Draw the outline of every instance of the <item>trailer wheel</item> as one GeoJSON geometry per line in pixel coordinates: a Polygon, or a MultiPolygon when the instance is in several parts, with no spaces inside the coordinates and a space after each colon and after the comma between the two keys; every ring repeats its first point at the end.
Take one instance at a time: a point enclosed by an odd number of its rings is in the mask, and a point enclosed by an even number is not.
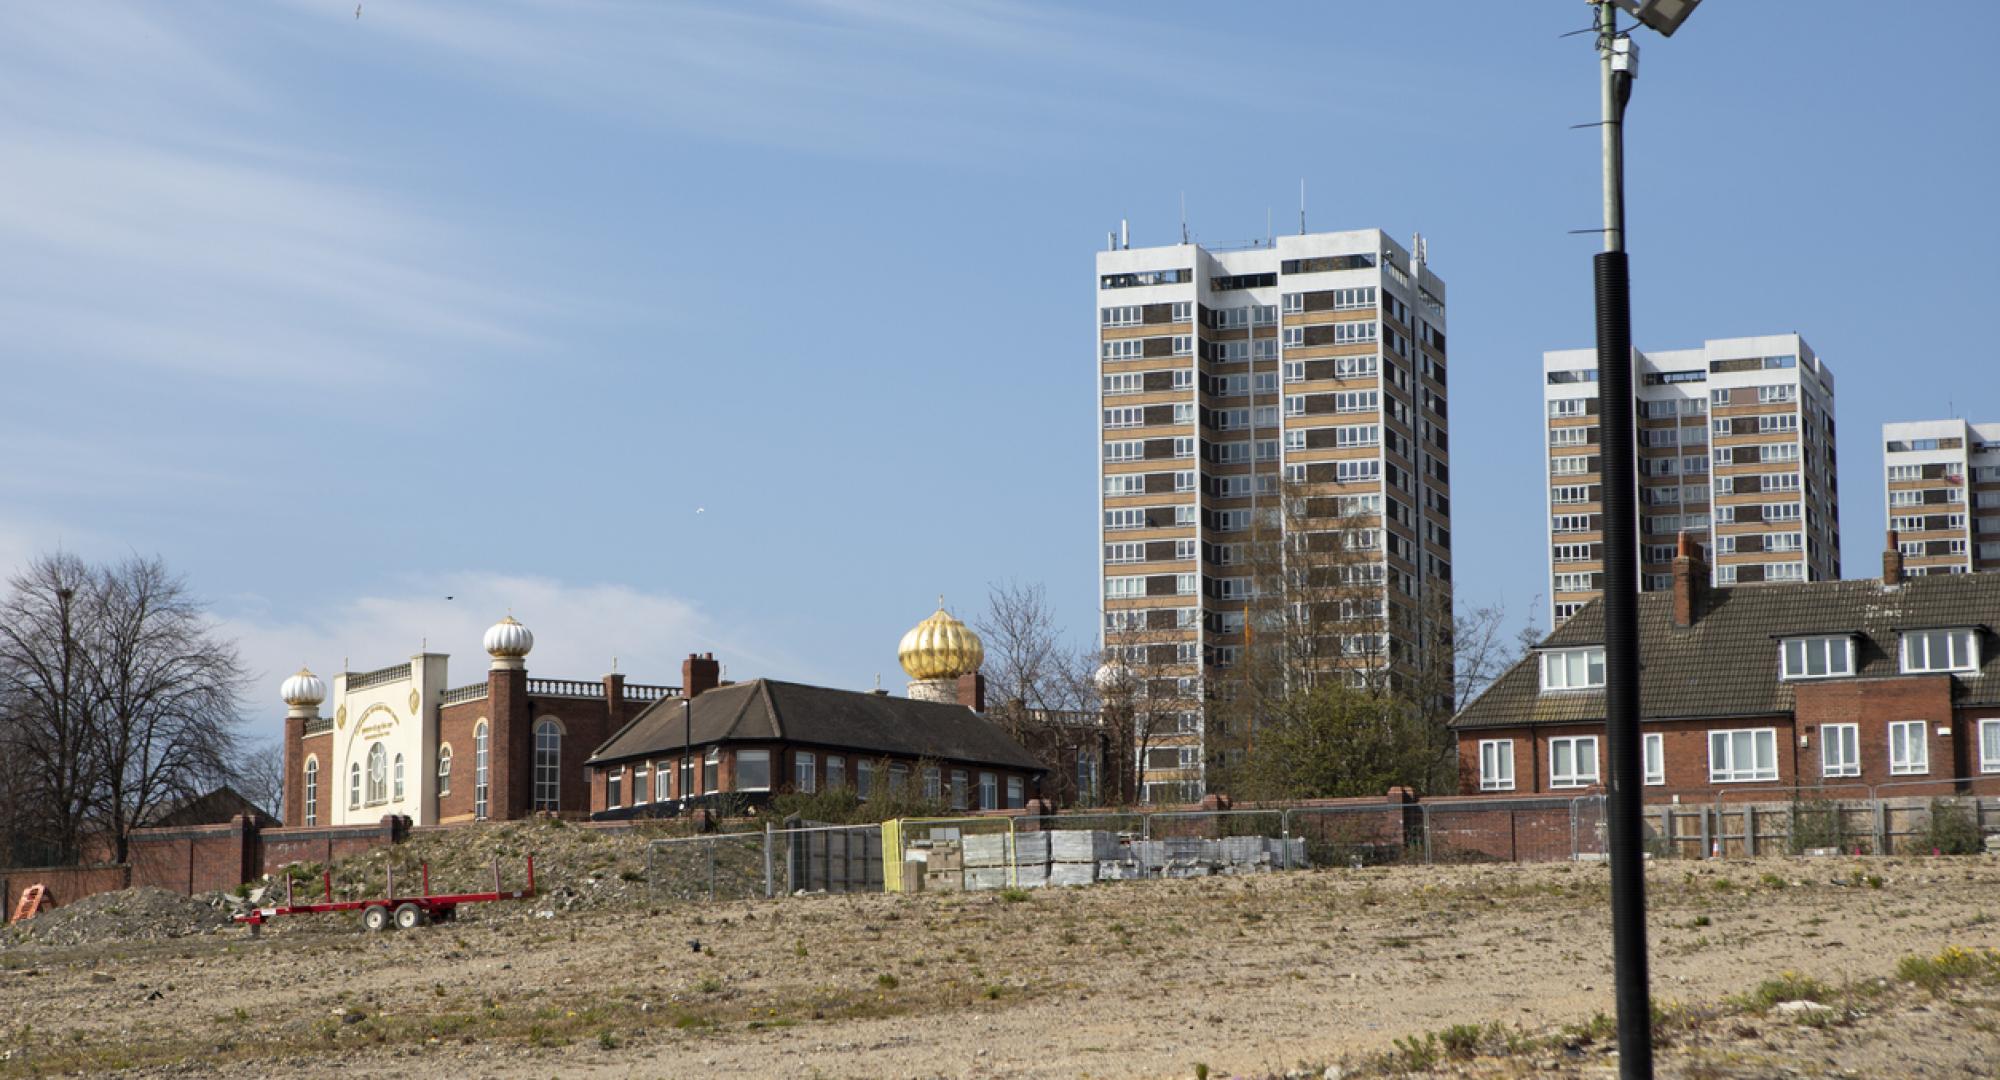
{"type": "Polygon", "coordinates": [[[362,923],[364,930],[371,932],[379,932],[392,927],[391,913],[387,907],[380,905],[372,905],[363,910],[362,923]]]}
{"type": "Polygon", "coordinates": [[[404,903],[396,908],[394,915],[395,926],[399,929],[414,929],[427,923],[428,919],[423,909],[414,903],[404,903]]]}

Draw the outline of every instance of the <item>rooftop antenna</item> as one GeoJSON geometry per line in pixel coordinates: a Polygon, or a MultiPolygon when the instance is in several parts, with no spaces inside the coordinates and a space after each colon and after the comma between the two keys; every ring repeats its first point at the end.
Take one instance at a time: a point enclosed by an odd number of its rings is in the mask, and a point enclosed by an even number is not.
{"type": "Polygon", "coordinates": [[[1120,232],[1120,245],[1122,249],[1129,250],[1129,219],[1121,219],[1120,232]]]}
{"type": "Polygon", "coordinates": [[[1306,180],[1303,176],[1300,181],[1299,226],[1300,236],[1306,235],[1306,180]]]}
{"type": "Polygon", "coordinates": [[[1184,190],[1181,194],[1181,211],[1180,215],[1182,244],[1184,245],[1189,243],[1189,237],[1187,221],[1186,198],[1184,190]]]}
{"type": "Polygon", "coordinates": [[[1112,251],[1118,250],[1117,233],[1115,230],[1107,230],[1107,250],[1112,251]]]}

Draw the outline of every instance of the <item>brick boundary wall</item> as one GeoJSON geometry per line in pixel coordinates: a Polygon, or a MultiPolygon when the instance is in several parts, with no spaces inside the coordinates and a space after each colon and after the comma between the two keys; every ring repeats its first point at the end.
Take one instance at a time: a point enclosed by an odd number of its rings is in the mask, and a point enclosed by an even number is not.
{"type": "Polygon", "coordinates": [[[130,886],[130,866],[123,864],[77,867],[11,868],[0,871],[0,894],[5,896],[5,911],[0,916],[0,923],[11,917],[22,893],[29,887],[38,883],[46,886],[48,899],[53,906],[61,906],[98,893],[121,890],[130,886]]]}

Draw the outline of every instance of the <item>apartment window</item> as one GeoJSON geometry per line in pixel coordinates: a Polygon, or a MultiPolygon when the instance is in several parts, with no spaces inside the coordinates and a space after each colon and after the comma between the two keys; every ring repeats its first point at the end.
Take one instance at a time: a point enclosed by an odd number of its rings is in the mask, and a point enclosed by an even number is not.
{"type": "Polygon", "coordinates": [[[1171,310],[1171,322],[1186,322],[1192,319],[1192,301],[1180,301],[1172,303],[1171,310]]]}
{"type": "Polygon", "coordinates": [[[1980,739],[1980,768],[1982,773],[1993,773],[2000,772],[2000,719],[1986,718],[1977,722],[1980,739]]]}
{"type": "Polygon", "coordinates": [[[1559,418],[1580,417],[1586,415],[1586,403],[1588,399],[1582,398],[1564,398],[1549,400],[1548,405],[1548,415],[1552,418],[1559,418]]]}
{"type": "Polygon", "coordinates": [[[1714,731],[1709,734],[1709,777],[1711,782],[1745,782],[1777,780],[1776,745],[1775,728],[1714,731]]]}
{"type": "Polygon", "coordinates": [[[1107,599],[1133,599],[1145,596],[1145,577],[1138,575],[1110,577],[1106,579],[1106,587],[1105,594],[1107,599]]]}
{"type": "Polygon", "coordinates": [[[1509,791],[1514,789],[1515,785],[1513,740],[1482,740],[1479,744],[1480,778],[1480,791],[1509,791]]]}
{"type": "Polygon", "coordinates": [[[319,764],[317,758],[308,758],[304,768],[304,825],[309,827],[318,825],[318,806],[319,764]]]}
{"type": "Polygon", "coordinates": [[[1542,690],[1565,690],[1601,688],[1605,680],[1605,656],[1603,647],[1584,648],[1546,651],[1541,654],[1542,690]]]}
{"type": "Polygon", "coordinates": [[[1550,429],[1550,447],[1571,447],[1588,445],[1588,434],[1596,429],[1586,426],[1564,426],[1550,429]]]}
{"type": "Polygon", "coordinates": [[[1731,390],[1724,388],[1711,389],[1711,401],[1713,405],[1724,406],[1728,406],[1731,402],[1731,390]]]}
{"type": "Polygon", "coordinates": [[[1138,305],[1105,307],[1101,309],[1101,325],[1105,327],[1125,327],[1141,325],[1143,319],[1143,307],[1138,305]]]}
{"type": "Polygon", "coordinates": [[[1588,456],[1558,456],[1551,459],[1551,474],[1557,476],[1574,476],[1586,474],[1590,471],[1588,456]]]}
{"type": "Polygon", "coordinates": [[[1968,671],[1976,669],[1979,663],[1974,633],[1971,629],[1907,631],[1901,635],[1901,670],[1905,673],[1968,671]]]}
{"type": "Polygon", "coordinates": [[[1888,726],[1890,757],[1890,773],[1896,775],[1923,774],[1928,772],[1927,742],[1925,736],[1926,722],[1921,720],[1892,722],[1888,726]]]}
{"type": "Polygon", "coordinates": [[[1172,423],[1176,425],[1183,425],[1195,423],[1196,418],[1196,406],[1191,403],[1180,403],[1172,405],[1172,423]]]}
{"type": "Polygon", "coordinates": [[[1595,545],[1584,543],[1565,543],[1553,545],[1553,560],[1559,563],[1589,561],[1596,558],[1595,545]]]}
{"type": "Polygon", "coordinates": [[[1822,762],[1822,775],[1826,777],[1854,777],[1860,775],[1858,724],[1825,724],[1820,727],[1822,762]]]}
{"type": "Polygon", "coordinates": [[[1768,385],[1757,387],[1759,404],[1779,403],[1795,401],[1797,397],[1797,387],[1786,385],[1768,385]]]}
{"type": "Polygon", "coordinates": [[[1591,574],[1582,572],[1567,572],[1555,574],[1553,587],[1556,592],[1569,593],[1589,591],[1594,588],[1591,574]]]}
{"type": "Polygon", "coordinates": [[[445,744],[438,750],[436,775],[437,781],[437,795],[442,796],[450,795],[451,790],[451,776],[453,760],[453,750],[449,744],[445,744]]]}
{"type": "Polygon", "coordinates": [[[1579,736],[1550,739],[1550,787],[1555,788],[1570,788],[1591,786],[1599,781],[1597,746],[1598,741],[1596,736],[1579,736]]]}
{"type": "Polygon", "coordinates": [[[1785,639],[1781,651],[1782,676],[1787,679],[1816,678],[1849,675],[1853,673],[1853,638],[1845,635],[1785,639]]]}
{"type": "Polygon", "coordinates": [[[1125,406],[1103,409],[1104,422],[1103,426],[1108,429],[1134,428],[1144,426],[1146,409],[1142,406],[1125,406]]]}
{"type": "Polygon", "coordinates": [[[1288,293],[1281,296],[1281,307],[1283,312],[1289,314],[1300,313],[1304,312],[1304,293],[1288,293]]]}
{"type": "Polygon", "coordinates": [[[1572,533],[1592,531],[1595,527],[1590,515],[1579,514],[1552,515],[1552,531],[1559,533],[1572,533]]]}
{"type": "Polygon", "coordinates": [[[1171,338],[1171,351],[1173,356],[1186,356],[1191,355],[1193,348],[1193,337],[1189,335],[1176,335],[1171,338]]]}
{"type": "Polygon", "coordinates": [[[1758,417],[1757,429],[1760,434],[1794,432],[1798,431],[1798,418],[1796,414],[1787,413],[1785,414],[1765,414],[1758,417]]]}
{"type": "Polygon", "coordinates": [[[1379,401],[1379,391],[1355,391],[1337,392],[1333,395],[1335,412],[1340,413],[1366,412],[1377,410],[1379,401]]]}
{"type": "Polygon", "coordinates": [[[1145,544],[1141,542],[1117,542],[1104,544],[1104,556],[1106,564],[1121,564],[1145,562],[1145,544]]]}
{"type": "Polygon", "coordinates": [[[1591,485],[1557,485],[1552,488],[1552,502],[1556,504],[1578,504],[1592,501],[1591,485]]]}
{"type": "Polygon", "coordinates": [[[1336,462],[1336,482],[1345,483],[1377,480],[1380,476],[1381,461],[1369,459],[1350,459],[1336,462]]]}
{"type": "Polygon", "coordinates": [[[1102,392],[1106,395],[1134,394],[1144,392],[1144,373],[1135,372],[1102,375],[1102,392]]]}
{"type": "Polygon", "coordinates": [[[1137,473],[1110,474],[1104,477],[1103,494],[1109,497],[1140,495],[1145,493],[1145,474],[1137,473]]]}
{"type": "Polygon", "coordinates": [[[1660,733],[1646,733],[1642,738],[1644,784],[1657,786],[1665,784],[1664,753],[1664,736],[1660,733]]]}
{"type": "Polygon", "coordinates": [[[1105,360],[1117,360],[1138,359],[1143,357],[1144,340],[1137,338],[1119,339],[1101,341],[1101,358],[1105,360]]]}
{"type": "Polygon", "coordinates": [[[1378,375],[1378,357],[1371,356],[1355,356],[1334,358],[1334,377],[1341,379],[1372,377],[1378,375]]]}
{"type": "Polygon", "coordinates": [[[1287,327],[1282,332],[1283,344],[1285,348],[1293,348],[1304,347],[1304,327],[1287,327]]]}
{"type": "Polygon", "coordinates": [[[808,752],[796,752],[794,758],[794,790],[800,793],[814,793],[817,789],[817,764],[815,754],[808,752]]]}

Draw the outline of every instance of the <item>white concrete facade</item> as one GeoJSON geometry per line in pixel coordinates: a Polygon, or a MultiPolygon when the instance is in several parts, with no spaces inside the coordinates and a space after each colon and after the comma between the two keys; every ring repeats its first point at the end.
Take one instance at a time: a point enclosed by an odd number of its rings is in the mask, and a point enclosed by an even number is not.
{"type": "Polygon", "coordinates": [[[1883,431],[1886,526],[1897,542],[1908,575],[2000,570],[2000,424],[1977,424],[1951,419],[1884,424],[1883,431]]]}

